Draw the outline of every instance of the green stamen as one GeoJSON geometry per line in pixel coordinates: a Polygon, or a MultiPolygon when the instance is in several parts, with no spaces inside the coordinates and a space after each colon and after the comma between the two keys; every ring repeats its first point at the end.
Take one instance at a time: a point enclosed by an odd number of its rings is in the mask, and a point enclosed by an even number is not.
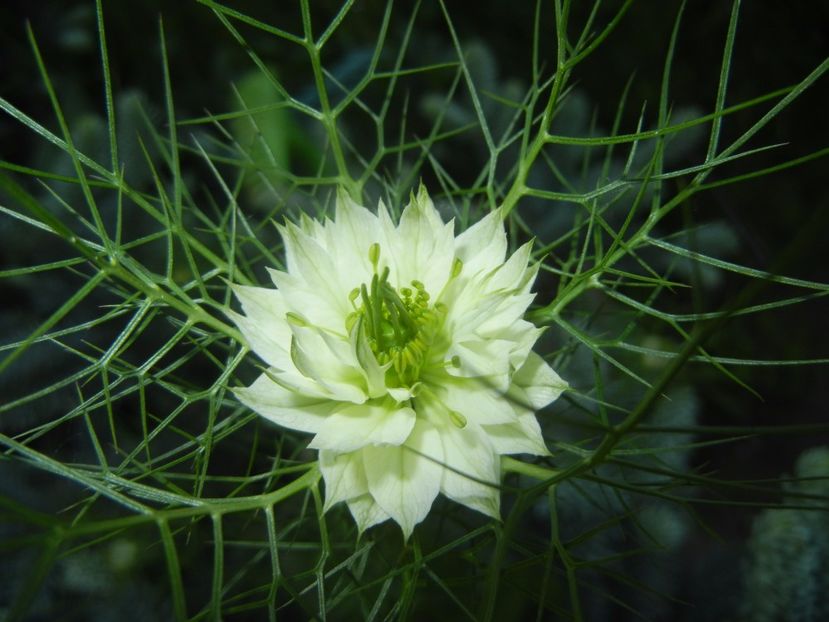
{"type": "MultiPolygon", "coordinates": [[[[412,288],[406,287],[396,291],[388,282],[390,272],[387,266],[379,275],[375,272],[369,284],[352,291],[349,298],[355,311],[346,318],[346,328],[350,331],[357,323],[360,317],[364,317],[362,329],[370,347],[380,365],[388,365],[386,382],[391,386],[411,386],[415,384],[428,355],[429,350],[441,327],[446,309],[443,305],[429,306],[430,297],[421,281],[412,281],[412,288]],[[361,297],[361,304],[357,307],[357,297],[361,297]]],[[[372,262],[379,257],[379,244],[376,250],[370,248],[369,255],[372,262]]]]}
{"type": "Polygon", "coordinates": [[[454,425],[460,429],[465,428],[467,424],[467,420],[460,412],[453,410],[449,410],[449,417],[451,421],[454,425]]]}

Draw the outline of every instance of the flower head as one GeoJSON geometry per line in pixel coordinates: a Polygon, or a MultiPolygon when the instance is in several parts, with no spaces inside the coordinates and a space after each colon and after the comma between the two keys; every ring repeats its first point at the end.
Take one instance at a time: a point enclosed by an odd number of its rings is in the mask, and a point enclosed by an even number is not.
{"type": "Polygon", "coordinates": [[[319,464],[326,485],[326,507],[345,501],[361,531],[390,517],[400,525],[406,538],[426,515],[438,493],[487,515],[499,517],[500,454],[548,454],[534,412],[557,398],[567,385],[531,348],[542,331],[522,318],[533,297],[530,291],[538,266],[529,266],[530,244],[524,245],[506,259],[507,241],[500,215],[493,212],[455,238],[453,221],[444,224],[423,186],[395,224],[381,202],[376,215],[340,192],[334,221],[319,222],[308,218],[280,228],[286,251],[286,271],[270,270],[276,289],[238,286],[233,287],[246,315],[230,313],[252,349],[269,367],[250,387],[235,389],[239,399],[259,414],[284,427],[314,434],[309,447],[319,450],[319,464]]]}

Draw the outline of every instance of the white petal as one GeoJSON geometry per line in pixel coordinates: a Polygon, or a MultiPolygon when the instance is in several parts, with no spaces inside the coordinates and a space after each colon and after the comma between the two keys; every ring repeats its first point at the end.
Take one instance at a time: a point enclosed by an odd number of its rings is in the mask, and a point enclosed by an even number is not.
{"type": "Polygon", "coordinates": [[[445,467],[441,484],[441,492],[451,499],[495,518],[499,517],[500,492],[498,486],[500,479],[500,462],[483,428],[470,421],[462,430],[451,423],[444,426],[440,435],[443,445],[445,467]]]}
{"type": "Polygon", "coordinates": [[[283,341],[282,330],[283,326],[287,331],[287,324],[284,319],[275,318],[267,322],[259,322],[230,310],[226,310],[227,316],[236,324],[252,351],[269,365],[283,369],[292,365],[290,358],[290,330],[288,330],[287,341],[283,341]]]}
{"type": "Polygon", "coordinates": [[[568,388],[568,384],[537,354],[531,351],[522,367],[517,370],[513,376],[513,386],[510,391],[511,395],[520,403],[525,403],[526,407],[535,410],[542,408],[556,399],[568,388]]]}
{"type": "Polygon", "coordinates": [[[293,334],[290,353],[293,364],[303,375],[324,387],[330,392],[333,399],[363,404],[367,398],[365,379],[350,345],[347,341],[328,334],[316,328],[290,324],[293,334]]]}
{"type": "Polygon", "coordinates": [[[367,529],[374,525],[385,521],[391,518],[375,501],[369,493],[364,495],[348,500],[348,507],[354,519],[357,524],[360,535],[367,529]]]}
{"type": "Polygon", "coordinates": [[[410,387],[387,387],[387,394],[398,403],[406,402],[414,397],[420,385],[419,382],[410,387]]]}
{"type": "Polygon", "coordinates": [[[521,319],[534,298],[535,294],[525,294],[523,295],[516,295],[504,296],[487,317],[478,326],[476,330],[477,334],[484,336],[493,337],[497,336],[501,330],[508,328],[521,319]]]}
{"type": "Polygon", "coordinates": [[[462,277],[470,277],[483,272],[488,273],[503,263],[507,248],[506,234],[500,212],[496,211],[490,213],[460,234],[455,240],[455,254],[463,262],[462,277]]]}
{"type": "Polygon", "coordinates": [[[485,430],[494,449],[499,454],[510,454],[523,453],[543,456],[550,455],[543,438],[540,427],[534,413],[525,411],[519,415],[516,423],[485,426],[485,430]]]}
{"type": "Polygon", "coordinates": [[[330,291],[319,288],[315,288],[293,275],[273,269],[268,269],[269,274],[272,280],[283,296],[286,305],[290,311],[301,315],[314,325],[333,331],[345,334],[345,319],[349,311],[347,296],[343,300],[333,299],[330,291]]]}
{"type": "Polygon", "coordinates": [[[428,423],[418,420],[406,445],[398,447],[367,447],[362,450],[366,474],[371,495],[380,507],[400,525],[407,540],[415,525],[424,519],[439,491],[442,467],[438,461],[442,461],[440,437],[436,429],[428,423]]]}
{"type": "Polygon", "coordinates": [[[336,503],[352,499],[369,493],[361,456],[357,453],[340,454],[335,452],[322,450],[319,454],[319,466],[325,482],[325,499],[324,512],[336,503]]]}
{"type": "Polygon", "coordinates": [[[498,339],[479,339],[452,344],[447,354],[448,360],[457,355],[460,361],[460,367],[447,367],[447,371],[450,375],[470,378],[475,377],[485,377],[496,391],[506,392],[509,386],[510,364],[510,353],[514,346],[514,342],[498,339]]]}
{"type": "Polygon", "coordinates": [[[381,243],[383,238],[378,218],[367,209],[357,204],[342,189],[338,192],[336,210],[336,222],[327,227],[326,233],[328,238],[327,247],[338,273],[338,279],[342,280],[346,286],[352,288],[369,282],[373,273],[373,267],[369,259],[369,249],[373,243],[381,243]]]}
{"type": "Polygon", "coordinates": [[[506,290],[510,291],[521,290],[525,289],[528,284],[529,277],[534,277],[538,267],[527,268],[531,252],[532,242],[527,242],[516,250],[502,266],[492,274],[487,285],[490,291],[506,290]]]}
{"type": "Polygon", "coordinates": [[[517,416],[510,403],[504,396],[487,383],[487,379],[471,378],[457,378],[444,375],[442,379],[442,384],[438,392],[438,398],[447,408],[459,412],[466,420],[481,424],[498,424],[516,422],[517,416]]]}
{"type": "Polygon", "coordinates": [[[361,315],[352,329],[349,337],[352,349],[365,379],[368,394],[370,398],[380,397],[386,393],[385,378],[385,372],[391,364],[380,366],[371,348],[365,333],[364,317],[361,315]]]}
{"type": "Polygon", "coordinates": [[[229,310],[226,313],[239,328],[251,349],[271,366],[284,367],[289,359],[290,330],[285,319],[287,308],[280,292],[274,289],[234,285],[233,290],[239,300],[246,315],[241,315],[229,310]]]}
{"type": "Polygon", "coordinates": [[[339,404],[329,399],[309,396],[287,390],[263,374],[249,387],[234,388],[234,393],[240,401],[262,416],[284,427],[305,432],[318,432],[326,418],[339,404]]]}
{"type": "Polygon", "coordinates": [[[454,221],[444,224],[423,186],[402,212],[398,228],[394,231],[390,231],[381,214],[381,222],[384,226],[390,246],[391,261],[389,265],[392,283],[398,287],[409,286],[412,280],[421,281],[430,295],[435,299],[443,289],[451,273],[454,257],[454,221]]]}
{"type": "Polygon", "coordinates": [[[415,411],[408,407],[398,408],[395,404],[384,401],[375,401],[359,405],[350,405],[336,411],[326,418],[308,447],[341,452],[349,452],[371,445],[386,445],[399,446],[408,438],[415,424],[415,411]]]}
{"type": "Polygon", "coordinates": [[[292,223],[285,225],[277,225],[283,239],[286,255],[287,272],[313,287],[328,291],[332,300],[339,299],[340,290],[330,277],[334,272],[334,267],[329,254],[318,239],[313,237],[292,223]]]}

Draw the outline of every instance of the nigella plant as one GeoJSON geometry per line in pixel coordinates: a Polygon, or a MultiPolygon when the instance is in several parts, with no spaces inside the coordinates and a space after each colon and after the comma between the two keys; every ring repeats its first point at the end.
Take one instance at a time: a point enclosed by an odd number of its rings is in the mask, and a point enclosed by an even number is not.
{"type": "Polygon", "coordinates": [[[499,517],[500,454],[549,454],[534,412],[556,399],[567,385],[532,347],[542,331],[522,318],[533,297],[531,290],[538,268],[530,262],[529,241],[507,258],[507,240],[500,212],[494,211],[456,237],[453,222],[444,223],[422,185],[395,224],[381,201],[376,214],[339,192],[334,221],[303,220],[280,228],[286,252],[287,271],[269,270],[276,289],[236,285],[234,289],[246,315],[230,313],[253,351],[268,365],[252,386],[234,390],[240,401],[280,426],[313,434],[309,447],[319,450],[319,464],[326,486],[326,507],[346,501],[360,531],[391,518],[399,524],[407,538],[428,512],[438,493],[490,516],[499,517]]]}
{"type": "Polygon", "coordinates": [[[826,618],[826,489],[810,486],[827,475],[826,452],[812,453],[783,487],[770,480],[826,432],[824,397],[809,392],[825,386],[827,281],[816,258],[829,223],[818,159],[826,157],[825,41],[818,3],[724,3],[543,0],[487,3],[484,11],[448,1],[158,2],[163,19],[140,2],[43,0],[4,13],[0,112],[0,619],[166,620],[492,620],[775,619],[826,618]],[[710,532],[736,539],[725,548],[710,532]]]}

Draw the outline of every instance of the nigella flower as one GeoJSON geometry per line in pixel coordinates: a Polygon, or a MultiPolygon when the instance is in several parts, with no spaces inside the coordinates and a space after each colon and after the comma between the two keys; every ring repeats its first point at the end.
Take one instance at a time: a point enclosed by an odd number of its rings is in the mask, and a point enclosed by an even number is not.
{"type": "Polygon", "coordinates": [[[319,450],[319,464],[325,484],[325,507],[346,501],[360,531],[390,518],[400,525],[406,538],[427,514],[438,493],[492,517],[499,517],[500,454],[548,454],[534,412],[556,399],[567,385],[531,348],[542,330],[521,318],[534,296],[530,292],[538,266],[528,266],[531,244],[527,243],[506,259],[507,241],[501,218],[495,211],[455,238],[453,221],[444,224],[423,186],[395,224],[381,202],[376,215],[340,192],[334,221],[319,222],[306,217],[299,224],[280,227],[286,251],[286,271],[270,270],[276,289],[241,286],[233,287],[246,315],[231,314],[252,349],[268,366],[252,386],[234,390],[240,400],[259,414],[283,427],[313,434],[310,447],[319,450]]]}

